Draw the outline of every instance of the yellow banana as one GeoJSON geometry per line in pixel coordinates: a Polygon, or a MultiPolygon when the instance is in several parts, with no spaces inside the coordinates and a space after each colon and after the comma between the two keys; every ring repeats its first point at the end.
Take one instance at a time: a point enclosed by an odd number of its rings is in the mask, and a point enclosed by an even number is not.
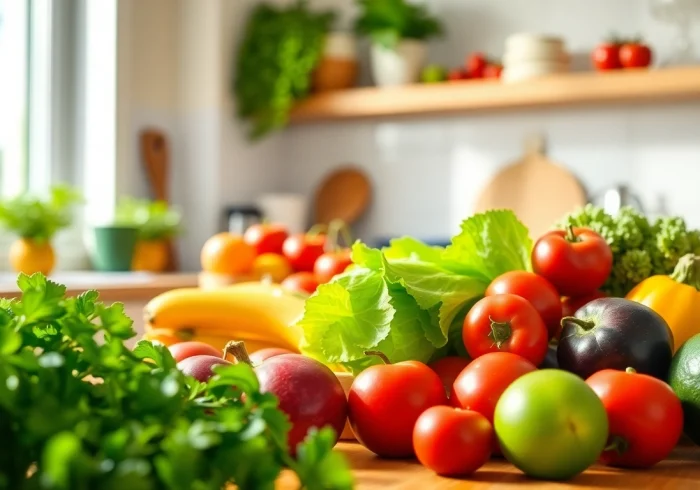
{"type": "Polygon", "coordinates": [[[290,292],[278,285],[258,282],[236,284],[219,289],[205,290],[197,288],[185,288],[168,291],[156,297],[147,304],[144,310],[147,331],[156,330],[168,330],[182,337],[187,336],[191,338],[212,337],[243,340],[268,344],[297,351],[301,337],[301,330],[295,325],[304,313],[304,297],[290,292]]]}

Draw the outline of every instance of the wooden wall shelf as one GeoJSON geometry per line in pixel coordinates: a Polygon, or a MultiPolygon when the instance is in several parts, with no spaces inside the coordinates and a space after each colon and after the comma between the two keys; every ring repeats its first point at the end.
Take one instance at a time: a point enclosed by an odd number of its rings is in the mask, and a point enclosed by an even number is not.
{"type": "Polygon", "coordinates": [[[361,88],[312,96],[296,106],[292,113],[292,123],[302,123],[428,115],[440,115],[553,107],[565,107],[608,103],[627,104],[700,99],[700,66],[645,70],[623,70],[611,72],[594,72],[574,73],[509,84],[493,81],[478,80],[453,83],[423,84],[391,88],[361,88]]]}

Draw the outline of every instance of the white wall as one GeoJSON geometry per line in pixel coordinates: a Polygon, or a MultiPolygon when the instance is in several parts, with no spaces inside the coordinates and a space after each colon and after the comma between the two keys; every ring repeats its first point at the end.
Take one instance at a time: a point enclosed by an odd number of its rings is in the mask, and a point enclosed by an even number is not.
{"type": "MultiPolygon", "coordinates": [[[[417,118],[398,121],[357,122],[293,127],[259,144],[249,145],[229,95],[231,66],[249,9],[255,0],[119,0],[131,4],[131,24],[136,30],[128,47],[131,96],[123,111],[128,115],[122,129],[127,147],[123,188],[145,192],[135,140],[137,130],[148,124],[162,125],[173,137],[174,196],[185,212],[188,230],[181,247],[184,266],[195,271],[198,267],[198,252],[205,239],[217,229],[223,207],[228,203],[252,202],[261,191],[312,192],[322,176],[340,163],[352,162],[366,168],[375,184],[374,205],[356,229],[366,239],[408,233],[427,239],[441,239],[453,233],[460,220],[469,214],[477,191],[494,171],[521,155],[523,139],[532,132],[543,132],[547,138],[550,157],[573,170],[592,193],[619,182],[630,183],[652,209],[659,195],[667,199],[667,211],[685,215],[692,225],[700,227],[700,211],[695,204],[695,182],[700,181],[700,103],[617,108],[597,107],[444,118],[417,118]]],[[[643,33],[662,56],[669,51],[674,30],[651,19],[644,1],[628,0],[430,0],[431,10],[445,19],[450,36],[431,44],[431,60],[456,66],[470,50],[483,50],[499,56],[504,38],[512,32],[527,30],[564,35],[571,50],[582,53],[584,63],[590,49],[613,29],[627,35],[643,33]]],[[[352,0],[314,0],[313,6],[341,8],[343,12],[338,27],[347,28],[354,13],[352,0]]],[[[366,70],[362,82],[370,81],[366,70]]]]}
{"type": "MultiPolygon", "coordinates": [[[[284,136],[286,181],[291,191],[310,192],[326,172],[347,161],[365,168],[375,184],[375,197],[372,209],[357,229],[367,239],[408,233],[431,240],[449,237],[470,212],[479,189],[495,171],[522,154],[523,140],[529,133],[540,132],[547,137],[549,157],[569,168],[582,180],[588,192],[594,195],[612,184],[627,183],[641,196],[649,211],[657,211],[659,197],[666,200],[666,211],[686,216],[692,225],[700,228],[700,209],[696,206],[696,184],[700,179],[700,103],[627,107],[594,107],[571,110],[545,110],[482,116],[467,116],[301,126],[289,129],[284,136]]],[[[614,29],[627,35],[642,33],[663,57],[669,50],[674,30],[650,18],[646,2],[635,0],[464,0],[434,0],[428,3],[446,22],[450,37],[431,44],[431,60],[455,66],[472,50],[481,50],[500,57],[504,38],[513,32],[526,31],[560,34],[585,66],[592,46],[614,29]]],[[[341,3],[326,1],[317,5],[341,3]]]]}

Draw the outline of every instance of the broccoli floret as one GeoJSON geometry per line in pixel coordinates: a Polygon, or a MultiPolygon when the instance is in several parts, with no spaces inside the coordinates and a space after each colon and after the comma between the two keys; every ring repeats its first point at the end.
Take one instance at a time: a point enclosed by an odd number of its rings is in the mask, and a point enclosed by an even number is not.
{"type": "Polygon", "coordinates": [[[612,296],[624,296],[637,284],[651,275],[653,267],[651,258],[647,250],[634,249],[636,250],[629,250],[620,255],[614,263],[611,274],[603,289],[607,293],[612,296]]]}
{"type": "Polygon", "coordinates": [[[668,274],[672,272],[680,257],[691,251],[691,243],[685,221],[679,217],[662,217],[657,220],[654,226],[656,246],[658,253],[654,267],[657,273],[668,274]]]}
{"type": "Polygon", "coordinates": [[[589,228],[598,233],[605,239],[615,254],[617,248],[616,239],[616,224],[612,217],[606,213],[602,208],[587,203],[585,206],[578,209],[567,215],[557,224],[557,228],[564,229],[570,226],[589,228]]]}
{"type": "Polygon", "coordinates": [[[623,251],[625,250],[643,248],[644,243],[653,235],[652,227],[647,218],[631,207],[623,207],[615,218],[615,235],[616,247],[623,251]]]}

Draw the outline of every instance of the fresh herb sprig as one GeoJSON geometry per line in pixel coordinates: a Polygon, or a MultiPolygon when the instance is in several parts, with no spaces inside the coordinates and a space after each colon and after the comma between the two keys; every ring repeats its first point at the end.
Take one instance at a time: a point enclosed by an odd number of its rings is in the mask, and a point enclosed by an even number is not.
{"type": "Polygon", "coordinates": [[[107,306],[98,301],[98,293],[92,290],[75,297],[65,298],[66,288],[38,274],[17,278],[22,294],[19,301],[0,300],[0,441],[0,489],[24,490],[35,489],[63,490],[112,489],[147,490],[217,490],[232,482],[240,488],[271,489],[285,466],[296,472],[303,487],[314,490],[352,488],[352,480],[342,455],[331,451],[334,438],[331,428],[309,434],[295,461],[286,452],[289,423],[273,395],[260,393],[258,381],[251,367],[241,364],[220,368],[207,385],[182,375],[166,347],[141,340],[132,352],[123,342],[134,335],[132,324],[120,303],[107,306]]]}
{"type": "Polygon", "coordinates": [[[417,5],[404,0],[356,0],[362,12],[355,22],[355,31],[361,35],[369,36],[373,42],[390,49],[394,48],[400,40],[405,39],[423,40],[442,35],[445,30],[441,21],[431,15],[423,5],[417,5]]]}
{"type": "Polygon", "coordinates": [[[123,197],[119,200],[116,210],[115,224],[119,225],[138,227],[139,239],[144,240],[162,240],[174,238],[182,233],[182,216],[180,212],[164,201],[157,200],[141,199],[130,197],[123,197]]]}
{"type": "Polygon", "coordinates": [[[235,65],[235,75],[232,88],[238,104],[238,115],[251,123],[250,136],[251,140],[258,140],[272,131],[286,126],[293,103],[309,94],[311,83],[311,75],[321,57],[326,35],[335,16],[333,12],[312,12],[305,1],[300,0],[287,7],[277,7],[265,4],[258,5],[250,16],[235,65]]]}

